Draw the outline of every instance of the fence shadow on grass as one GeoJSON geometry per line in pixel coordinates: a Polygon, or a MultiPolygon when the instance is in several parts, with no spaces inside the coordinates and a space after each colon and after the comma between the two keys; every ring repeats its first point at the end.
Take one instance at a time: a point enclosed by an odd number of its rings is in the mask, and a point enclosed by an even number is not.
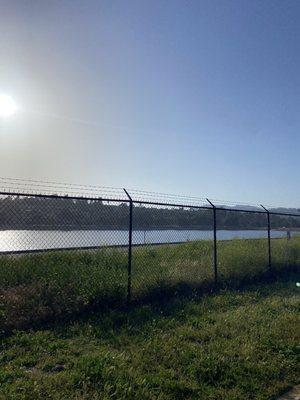
{"type": "MultiPolygon", "coordinates": [[[[269,284],[272,289],[274,283],[285,283],[291,281],[296,282],[300,271],[291,266],[284,274],[280,272],[272,277],[264,275],[251,282],[244,282],[233,289],[224,288],[220,288],[209,291],[198,288],[191,288],[187,286],[181,286],[176,293],[176,298],[173,292],[162,293],[164,294],[157,298],[157,292],[153,292],[153,296],[149,296],[146,301],[133,304],[129,308],[119,307],[111,308],[105,307],[89,309],[88,312],[80,313],[69,318],[63,318],[59,320],[53,320],[41,325],[37,324],[32,327],[33,330],[46,329],[64,337],[73,337],[77,328],[82,332],[84,325],[89,329],[93,329],[104,339],[112,340],[112,332],[116,333],[120,329],[130,327],[130,335],[139,335],[141,329],[150,322],[154,321],[158,322],[166,318],[174,318],[178,321],[183,322],[189,318],[193,312],[190,306],[191,301],[197,303],[202,301],[207,296],[203,306],[213,300],[214,295],[228,293],[228,299],[232,298],[232,294],[239,295],[246,293],[250,295],[254,295],[253,302],[267,298],[270,294],[269,284]]],[[[223,304],[224,310],[231,304],[229,300],[229,303],[223,304]]],[[[217,311],[221,310],[219,302],[217,311]]],[[[246,301],[249,301],[248,296],[246,301]]]]}
{"type": "Polygon", "coordinates": [[[117,313],[123,322],[133,313],[139,315],[138,309],[149,305],[152,313],[160,313],[162,308],[168,308],[168,303],[176,304],[176,298],[179,305],[191,299],[200,300],[203,295],[216,293],[226,290],[249,290],[252,284],[253,290],[259,291],[259,284],[273,283],[278,280],[286,280],[293,276],[299,276],[299,265],[290,265],[283,268],[277,268],[271,273],[266,269],[255,275],[237,279],[232,278],[222,282],[216,287],[213,281],[194,284],[187,282],[180,282],[173,284],[164,281],[158,282],[145,290],[128,305],[124,304],[125,290],[111,292],[106,295],[102,295],[86,304],[81,299],[77,299],[73,291],[68,292],[69,288],[65,290],[63,295],[52,288],[46,287],[20,286],[17,294],[11,288],[7,293],[7,298],[2,297],[1,333],[5,335],[9,334],[15,329],[28,330],[47,329],[62,326],[66,324],[85,321],[91,318],[108,318],[111,313],[117,313]],[[6,308],[2,306],[6,299],[6,308]]]}

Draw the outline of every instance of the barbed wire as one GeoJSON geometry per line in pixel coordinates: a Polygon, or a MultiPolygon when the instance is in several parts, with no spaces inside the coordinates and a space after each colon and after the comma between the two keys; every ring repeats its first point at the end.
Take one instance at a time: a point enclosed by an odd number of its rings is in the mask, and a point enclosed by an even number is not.
{"type": "MultiPolygon", "coordinates": [[[[128,199],[123,189],[117,187],[59,182],[48,180],[43,180],[15,178],[0,177],[0,191],[5,192],[5,191],[22,195],[22,193],[35,195],[39,194],[80,197],[100,198],[104,200],[115,199],[122,201],[127,201],[128,199]]],[[[134,189],[127,189],[133,200],[137,202],[142,201],[167,203],[169,204],[189,206],[209,206],[206,197],[176,194],[134,189]]],[[[232,201],[210,198],[210,201],[218,207],[233,208],[261,210],[261,206],[257,204],[248,202],[232,201]]],[[[300,212],[300,208],[292,207],[287,207],[271,205],[265,205],[270,210],[280,208],[300,212]]]]}
{"type": "Polygon", "coordinates": [[[68,186],[74,186],[89,187],[102,188],[121,189],[119,188],[108,186],[93,185],[87,184],[78,184],[62,182],[38,180],[21,178],[14,178],[0,177],[1,180],[12,181],[32,182],[43,183],[48,184],[46,183],[52,184],[68,186]]]}

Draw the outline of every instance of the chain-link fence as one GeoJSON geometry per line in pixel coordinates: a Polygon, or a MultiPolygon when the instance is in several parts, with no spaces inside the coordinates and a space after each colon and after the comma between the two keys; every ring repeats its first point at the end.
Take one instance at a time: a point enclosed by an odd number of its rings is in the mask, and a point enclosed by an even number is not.
{"type": "Polygon", "coordinates": [[[230,210],[225,210],[217,209],[217,229],[217,246],[218,264],[217,268],[218,274],[218,282],[225,284],[239,284],[244,281],[248,281],[265,274],[269,270],[268,255],[267,218],[265,212],[253,212],[230,210]]]}
{"type": "Polygon", "coordinates": [[[92,197],[4,192],[0,196],[0,329],[30,326],[35,323],[84,312],[88,309],[103,307],[113,304],[123,305],[149,296],[159,299],[167,293],[177,293],[181,290],[202,289],[218,285],[237,284],[300,265],[300,214],[280,213],[263,209],[242,209],[215,205],[211,202],[201,203],[195,199],[181,198],[171,199],[156,195],[158,201],[145,192],[138,194],[126,191],[121,197],[92,197]]]}
{"type": "Polygon", "coordinates": [[[133,206],[133,221],[134,243],[142,244],[133,250],[132,269],[132,287],[133,297],[138,297],[142,294],[151,294],[157,296],[168,291],[174,291],[188,287],[206,286],[213,281],[212,268],[212,225],[211,210],[202,209],[196,207],[190,208],[177,206],[149,204],[145,205],[141,204],[133,206]]]}
{"type": "Polygon", "coordinates": [[[21,196],[1,195],[0,200],[0,286],[2,321],[4,325],[20,326],[29,325],[36,320],[44,320],[81,312],[85,309],[112,304],[123,304],[127,299],[128,243],[128,227],[129,209],[128,204],[120,201],[103,201],[96,199],[84,199],[52,196],[21,196]]]}
{"type": "Polygon", "coordinates": [[[296,267],[300,265],[300,252],[299,248],[300,234],[300,216],[287,217],[283,215],[270,215],[271,259],[271,266],[276,272],[285,271],[287,267],[296,267]]]}

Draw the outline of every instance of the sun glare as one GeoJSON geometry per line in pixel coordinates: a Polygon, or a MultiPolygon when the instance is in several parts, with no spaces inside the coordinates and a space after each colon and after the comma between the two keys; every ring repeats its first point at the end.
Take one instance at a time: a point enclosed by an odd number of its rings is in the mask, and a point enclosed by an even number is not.
{"type": "Polygon", "coordinates": [[[8,95],[0,94],[0,118],[7,118],[11,116],[16,113],[17,108],[16,104],[13,99],[9,96],[8,95]]]}

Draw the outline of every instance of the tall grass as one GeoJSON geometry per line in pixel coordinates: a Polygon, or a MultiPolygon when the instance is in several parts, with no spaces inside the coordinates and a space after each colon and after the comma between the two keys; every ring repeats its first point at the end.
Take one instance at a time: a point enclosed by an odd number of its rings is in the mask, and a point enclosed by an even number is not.
{"type": "MultiPolygon", "coordinates": [[[[0,256],[0,330],[29,327],[35,324],[80,313],[90,308],[115,304],[125,304],[127,287],[127,252],[123,249],[103,249],[96,251],[56,252],[17,256],[0,256]]],[[[211,241],[197,241],[176,245],[146,246],[134,248],[133,253],[132,278],[132,291],[133,299],[140,299],[145,296],[163,294],[167,291],[176,291],[179,287],[192,288],[206,288],[211,286],[213,282],[212,255],[213,246],[211,241]]],[[[255,240],[218,241],[218,263],[219,279],[222,285],[237,285],[266,273],[268,269],[267,241],[263,239],[255,240]]],[[[272,241],[272,249],[274,272],[284,270],[288,266],[300,266],[300,238],[293,238],[292,240],[278,239],[272,241]]]]}
{"type": "Polygon", "coordinates": [[[177,296],[162,302],[154,302],[133,307],[125,313],[121,310],[115,309],[108,313],[95,313],[70,323],[53,324],[47,328],[27,331],[18,331],[0,340],[0,399],[11,400],[92,400],[174,400],[260,400],[275,399],[299,381],[299,334],[297,328],[299,304],[299,293],[294,281],[298,278],[293,274],[289,274],[286,278],[271,283],[267,282],[244,286],[241,290],[222,290],[215,294],[198,296],[196,292],[187,297],[177,296]]]}

